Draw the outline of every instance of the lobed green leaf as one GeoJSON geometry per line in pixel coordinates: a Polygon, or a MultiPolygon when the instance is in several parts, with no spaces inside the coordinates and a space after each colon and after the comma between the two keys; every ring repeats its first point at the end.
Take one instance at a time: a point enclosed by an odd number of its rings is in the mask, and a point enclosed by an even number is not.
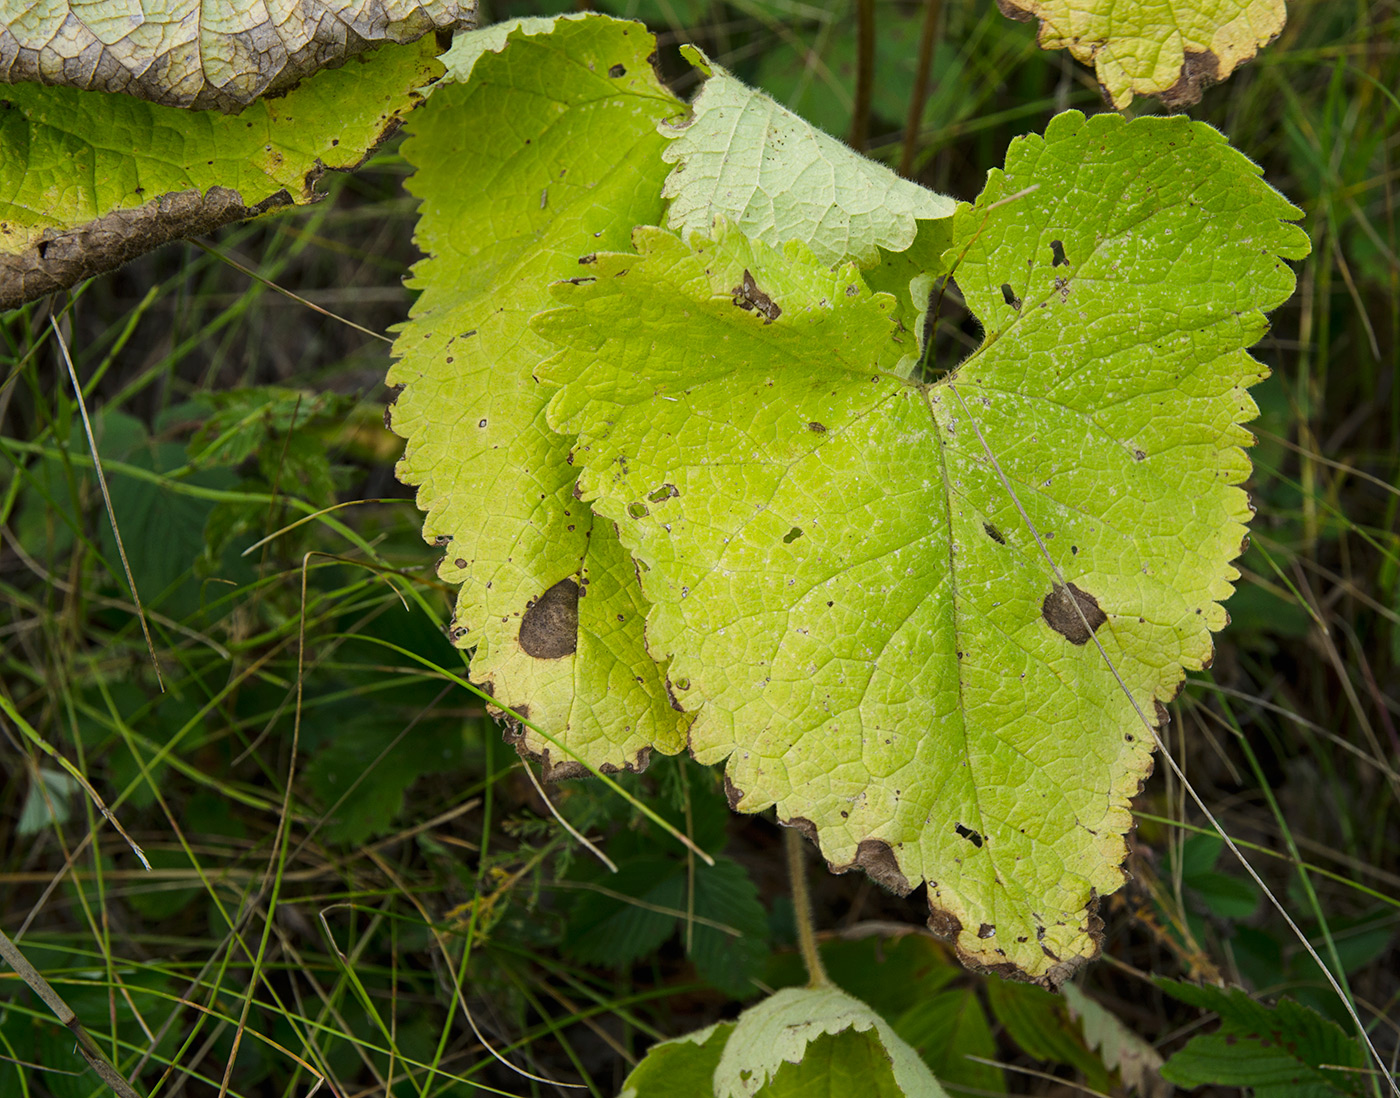
{"type": "MultiPolygon", "coordinates": [[[[460,588],[452,633],[454,644],[475,650],[470,669],[475,682],[597,768],[643,767],[651,749],[672,754],[683,748],[685,718],[671,707],[661,670],[642,645],[645,608],[631,562],[609,522],[596,522],[589,507],[575,498],[569,442],[545,424],[546,398],[531,373],[551,348],[528,328],[529,318],[548,305],[551,280],[592,277],[591,253],[624,245],[632,225],[660,220],[664,171],[657,124],[683,108],[658,81],[647,59],[655,43],[640,25],[593,16],[513,28],[505,39],[491,30],[470,33],[452,63],[470,82],[442,87],[412,119],[403,155],[417,168],[407,187],[422,200],[417,241],[428,257],[414,268],[412,284],[423,291],[397,341],[389,383],[405,386],[392,410],[392,428],[409,440],[398,476],[417,487],[426,538],[448,547],[438,573],[460,588]]],[[[555,778],[587,771],[537,733],[518,726],[513,738],[555,778]]]]}
{"type": "Polygon", "coordinates": [[[617,525],[651,603],[646,636],[678,706],[694,716],[688,743],[700,762],[726,760],[731,803],[744,812],[776,805],[780,817],[816,836],[834,868],[862,867],[901,893],[926,881],[936,930],[956,939],[963,960],[1055,984],[1098,950],[1097,898],[1119,887],[1130,800],[1151,768],[1152,730],[1188,669],[1208,663],[1247,519],[1249,387],[1265,373],[1243,350],[1266,330],[1263,313],[1292,292],[1288,259],[1307,253],[1306,236],[1280,220],[1298,215],[1217,132],[1183,118],[1124,120],[1065,113],[1040,137],[1018,140],[974,207],[959,209],[946,261],[987,335],[974,356],[929,385],[909,376],[909,334],[890,322],[894,299],[869,292],[853,264],[832,270],[794,243],[782,253],[728,229],[709,240],[638,229],[634,254],[598,255],[592,281],[557,287],[566,309],[540,317],[535,328],[562,348],[536,375],[557,391],[547,411],[551,428],[575,435],[580,494],[617,525]]]}

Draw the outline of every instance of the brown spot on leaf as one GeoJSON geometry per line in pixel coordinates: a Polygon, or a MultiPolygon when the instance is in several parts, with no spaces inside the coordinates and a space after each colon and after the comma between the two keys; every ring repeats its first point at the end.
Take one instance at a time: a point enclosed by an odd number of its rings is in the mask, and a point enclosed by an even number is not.
{"type": "Polygon", "coordinates": [[[1178,108],[1192,105],[1199,102],[1204,88],[1219,81],[1220,77],[1219,58],[1209,50],[1198,52],[1187,50],[1185,54],[1182,69],[1176,82],[1160,94],[1161,103],[1170,108],[1178,108]]]}
{"type": "Polygon", "coordinates": [[[935,936],[945,941],[955,941],[962,930],[962,924],[956,916],[945,910],[933,906],[930,900],[930,914],[928,920],[928,926],[935,936]]]}
{"type": "Polygon", "coordinates": [[[1005,545],[1006,541],[1003,535],[996,526],[990,523],[984,522],[983,527],[984,531],[991,539],[1000,544],[1005,545]]]}
{"type": "Polygon", "coordinates": [[[996,0],[998,10],[1005,16],[1019,22],[1030,22],[1036,17],[1030,10],[1021,7],[1012,0],[996,0]]]}
{"type": "Polygon", "coordinates": [[[769,325],[781,315],[782,309],[765,293],[759,289],[750,271],[745,268],[741,284],[733,288],[730,292],[734,304],[747,311],[756,311],[765,318],[764,323],[769,325]]]}
{"type": "Polygon", "coordinates": [[[573,578],[558,581],[528,607],[521,621],[519,637],[520,644],[527,654],[538,659],[557,659],[573,654],[577,647],[579,585],[573,578]]]}
{"type": "Polygon", "coordinates": [[[1048,625],[1075,645],[1084,646],[1089,640],[1093,632],[1107,621],[1107,617],[1101,609],[1095,597],[1071,583],[1066,587],[1056,586],[1044,599],[1042,605],[1042,616],[1048,625]]]}
{"type": "Polygon", "coordinates": [[[977,935],[980,939],[987,939],[995,936],[995,925],[987,923],[982,923],[979,927],[977,935]]]}
{"type": "Polygon", "coordinates": [[[824,434],[829,429],[819,422],[808,422],[807,426],[808,430],[818,434],[824,434]]]}
{"type": "Polygon", "coordinates": [[[729,806],[732,810],[737,810],[740,802],[744,796],[744,792],[734,785],[727,773],[724,774],[723,781],[724,792],[729,806]]]}
{"type": "Polygon", "coordinates": [[[818,834],[816,826],[810,819],[800,816],[795,816],[787,820],[779,820],[781,824],[799,831],[805,838],[814,844],[818,844],[818,834]]]}
{"type": "Polygon", "coordinates": [[[858,845],[855,857],[848,865],[831,867],[833,872],[844,873],[856,868],[862,869],[877,883],[901,896],[907,895],[912,889],[899,867],[896,856],[888,843],[879,839],[864,839],[858,845]]]}

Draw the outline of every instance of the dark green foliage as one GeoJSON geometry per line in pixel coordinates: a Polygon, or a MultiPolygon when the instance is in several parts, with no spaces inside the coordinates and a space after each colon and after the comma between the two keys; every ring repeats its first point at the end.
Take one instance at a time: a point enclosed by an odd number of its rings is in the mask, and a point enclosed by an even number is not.
{"type": "Polygon", "coordinates": [[[997,1043],[973,984],[950,990],[939,991],[915,1003],[891,1021],[897,1033],[918,1051],[938,1079],[943,1083],[999,1093],[1006,1092],[1005,1075],[999,1068],[969,1058],[996,1060],[997,1043]]]}
{"type": "Polygon", "coordinates": [[[679,932],[683,947],[703,979],[735,998],[749,998],[757,992],[754,982],[768,954],[768,916],[744,867],[722,855],[728,810],[709,770],[664,759],[653,764],[664,791],[660,811],[683,828],[687,821],[696,844],[715,858],[715,866],[707,866],[654,827],[624,832],[606,847],[620,868],[615,875],[591,859],[575,862],[574,882],[581,890],[571,901],[562,946],[571,956],[587,964],[624,967],[653,952],[679,932]]]}
{"type": "Polygon", "coordinates": [[[1089,1086],[1100,1091],[1107,1090],[1112,1084],[1108,1073],[1099,1059],[1085,1044],[1080,1028],[1071,1015],[1063,999],[1035,986],[1007,981],[992,981],[987,986],[988,1000],[994,1017],[1005,1027],[1014,1041],[1035,1059],[1070,1066],[1082,1073],[1089,1086]]]}
{"type": "Polygon", "coordinates": [[[1362,1095],[1370,1092],[1364,1073],[1368,1058],[1364,1049],[1335,1025],[1308,1008],[1284,998],[1271,1008],[1257,1002],[1242,990],[1201,986],[1160,978],[1155,983],[1176,998],[1219,1015],[1221,1024],[1215,1033],[1193,1037],[1184,1048],[1173,1055],[1163,1069],[1163,1077],[1183,1087],[1210,1084],[1249,1086],[1259,1098],[1309,1098],[1327,1095],[1362,1095]]]}

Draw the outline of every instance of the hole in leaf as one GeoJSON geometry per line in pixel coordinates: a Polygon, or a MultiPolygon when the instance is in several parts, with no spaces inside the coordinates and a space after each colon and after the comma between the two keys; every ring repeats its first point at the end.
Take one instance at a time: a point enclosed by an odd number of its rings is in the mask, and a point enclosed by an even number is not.
{"type": "Polygon", "coordinates": [[[803,531],[799,528],[794,526],[782,539],[785,544],[790,544],[798,538],[803,536],[803,531]]]}
{"type": "Polygon", "coordinates": [[[921,356],[917,379],[926,383],[936,380],[981,344],[983,333],[979,323],[967,307],[958,287],[949,275],[936,280],[931,287],[920,340],[921,356]]]}
{"type": "Polygon", "coordinates": [[[980,834],[973,830],[966,827],[960,823],[955,826],[955,832],[961,837],[973,843],[974,847],[981,848],[984,840],[980,834]]]}

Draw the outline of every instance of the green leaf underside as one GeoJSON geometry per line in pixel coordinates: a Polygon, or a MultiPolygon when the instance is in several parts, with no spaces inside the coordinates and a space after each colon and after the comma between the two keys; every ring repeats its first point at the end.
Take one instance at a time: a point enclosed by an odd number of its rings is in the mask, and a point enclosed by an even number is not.
{"type": "Polygon", "coordinates": [[[426,539],[449,539],[439,574],[461,586],[452,635],[457,646],[474,649],[471,677],[558,742],[521,729],[521,749],[543,757],[552,777],[583,772],[560,753],[582,753],[595,768],[642,765],[650,748],[674,754],[684,745],[684,718],[669,704],[660,668],[645,652],[642,636],[645,607],[629,559],[609,522],[595,522],[589,507],[574,498],[568,442],[544,424],[545,394],[530,375],[551,347],[527,328],[529,318],[552,302],[547,286],[554,280],[592,274],[581,258],[596,250],[624,245],[631,226],[660,220],[663,164],[657,122],[683,109],[657,81],[646,58],[655,44],[642,26],[592,17],[560,21],[550,36],[514,31],[504,52],[487,51],[475,60],[470,84],[442,86],[413,118],[403,154],[417,169],[408,186],[422,201],[417,241],[429,257],[415,267],[412,284],[424,290],[399,338],[389,383],[405,386],[392,411],[392,427],[410,440],[398,476],[417,486],[426,539]],[[569,615],[577,605],[576,641],[569,615]]]}
{"type": "Polygon", "coordinates": [[[264,206],[312,201],[315,181],[326,168],[349,169],[422,98],[415,90],[441,71],[432,39],[406,46],[387,46],[340,69],[324,71],[281,98],[257,102],[236,116],[156,105],[125,96],[24,83],[3,89],[7,107],[0,115],[0,307],[7,307],[117,265],[165,241],[249,215],[264,206]]]}
{"type": "Polygon", "coordinates": [[[1040,136],[1016,141],[976,205],[959,209],[948,254],[960,290],[988,333],[982,347],[951,375],[927,386],[905,377],[909,336],[890,324],[893,299],[869,293],[853,265],[832,272],[791,245],[783,255],[728,230],[714,243],[647,228],[634,234],[638,255],[599,255],[591,283],[556,287],[565,308],[537,319],[536,329],[564,348],[536,372],[555,394],[548,424],[578,437],[579,488],[640,563],[651,654],[665,660],[676,702],[694,716],[689,743],[700,762],[726,760],[732,804],[813,825],[834,867],[859,865],[901,892],[927,880],[934,926],[955,937],[962,959],[1056,983],[1097,950],[1093,901],[1119,887],[1130,800],[1151,768],[1152,737],[1143,723],[1210,654],[1250,509],[1242,489],[1253,404],[1245,390],[1265,373],[1243,350],[1266,330],[1262,312],[1287,298],[1294,279],[1281,259],[1306,254],[1306,237],[1279,219],[1298,215],[1215,131],[1182,118],[1138,120],[1064,113],[1040,136]],[[742,290],[743,271],[781,312],[771,322],[742,290]]]}
{"type": "Polygon", "coordinates": [[[1322,1098],[1329,1095],[1359,1095],[1371,1092],[1364,1071],[1369,1062],[1364,1048],[1334,1023],[1292,1000],[1282,999],[1272,1008],[1256,1001],[1240,989],[1224,989],[1161,979],[1155,982],[1174,997],[1220,1015],[1221,1024],[1216,1033],[1196,1036],[1164,1065],[1162,1077],[1185,1088],[1209,1084],[1250,1087],[1259,1098],[1322,1098]]]}
{"type": "Polygon", "coordinates": [[[666,224],[673,229],[708,232],[717,215],[726,218],[753,239],[775,246],[799,239],[825,264],[854,259],[864,268],[879,263],[879,248],[898,254],[913,245],[920,223],[950,217],[955,201],[897,176],[884,165],[865,159],[761,93],[749,88],[690,47],[687,54],[709,76],[692,105],[692,114],[683,127],[662,130],[674,139],[662,156],[676,166],[666,180],[664,196],[671,200],[666,224]]]}
{"type": "Polygon", "coordinates": [[[1061,989],[1067,1006],[1080,1023],[1085,1045],[1098,1054],[1104,1068],[1117,1072],[1123,1086],[1150,1095],[1153,1080],[1159,1080],[1163,1059],[1151,1044],[1126,1025],[1120,1017],[1082,991],[1077,984],[1070,982],[1061,989]]]}
{"type": "Polygon", "coordinates": [[[435,28],[449,27],[475,18],[475,2],[399,0],[326,4],[323,0],[294,0],[273,5],[215,0],[0,0],[0,83],[37,82],[108,93],[120,93],[169,106],[199,109],[237,109],[264,95],[287,88],[328,65],[339,63],[377,41],[412,42],[435,28]]]}
{"type": "Polygon", "coordinates": [[[513,33],[517,37],[547,35],[566,21],[588,18],[587,14],[577,13],[557,16],[541,16],[523,17],[492,24],[470,33],[458,34],[449,49],[441,58],[446,69],[444,82],[468,83],[476,61],[487,52],[501,53],[513,33]]]}
{"type": "Polygon", "coordinates": [[[1126,107],[1136,95],[1156,96],[1172,107],[1199,102],[1202,86],[1226,79],[1236,66],[1249,60],[1282,30],[1285,19],[1285,0],[1178,0],[1170,4],[1145,4],[1135,0],[996,0],[1003,13],[1020,20],[1040,19],[1039,43],[1043,49],[1069,48],[1078,61],[1095,66],[1098,81],[1117,108],[1126,107]]]}
{"type": "Polygon", "coordinates": [[[946,1098],[946,1094],[915,1051],[869,1006],[835,988],[790,988],[781,990],[744,1012],[730,1035],[713,1076],[715,1098],[748,1098],[757,1094],[790,1095],[842,1094],[904,1095],[910,1098],[946,1098]],[[838,1090],[830,1083],[863,1079],[855,1089],[838,1090]]]}

